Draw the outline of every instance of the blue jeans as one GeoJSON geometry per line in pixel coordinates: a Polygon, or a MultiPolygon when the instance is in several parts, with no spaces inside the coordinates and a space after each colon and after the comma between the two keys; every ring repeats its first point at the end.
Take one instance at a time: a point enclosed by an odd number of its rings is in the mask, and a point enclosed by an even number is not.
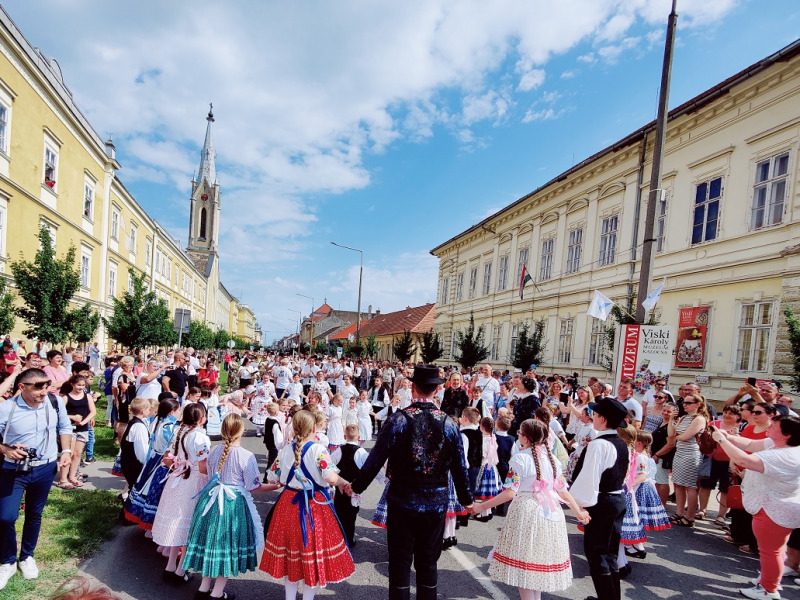
{"type": "Polygon", "coordinates": [[[89,438],[87,442],[85,447],[86,455],[86,459],[90,461],[93,457],[95,440],[95,435],[94,428],[90,425],[88,430],[89,438]]]}
{"type": "Polygon", "coordinates": [[[26,474],[17,473],[14,469],[0,469],[0,564],[12,564],[16,562],[17,548],[15,524],[19,515],[22,498],[25,494],[25,513],[19,561],[22,561],[33,554],[38,541],[43,512],[57,469],[57,460],[43,465],[32,467],[30,472],[26,474]]]}

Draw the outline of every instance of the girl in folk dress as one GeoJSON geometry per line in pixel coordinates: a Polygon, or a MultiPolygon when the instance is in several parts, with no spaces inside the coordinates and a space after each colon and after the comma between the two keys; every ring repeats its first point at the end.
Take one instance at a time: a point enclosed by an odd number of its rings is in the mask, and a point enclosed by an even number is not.
{"type": "Polygon", "coordinates": [[[185,582],[190,579],[181,566],[177,564],[181,547],[187,543],[192,514],[197,501],[196,497],[208,481],[206,462],[210,447],[210,441],[203,428],[205,420],[205,409],[201,403],[195,403],[185,408],[183,415],[183,423],[175,436],[175,443],[164,459],[170,466],[170,472],[156,512],[152,530],[154,543],[169,549],[169,559],[163,576],[166,581],[185,582]]]}
{"type": "MultiPolygon", "coordinates": [[[[480,500],[490,500],[502,491],[502,486],[496,466],[498,462],[497,447],[497,442],[494,435],[494,421],[489,417],[484,417],[480,423],[480,430],[483,435],[482,462],[477,479],[478,483],[476,488],[475,499],[480,500]]],[[[492,517],[491,509],[486,509],[475,519],[487,523],[492,517]]]]}
{"type": "Polygon", "coordinates": [[[358,417],[359,435],[359,440],[363,443],[372,439],[372,423],[370,417],[372,410],[371,404],[369,402],[367,390],[363,390],[360,394],[356,407],[358,417]]]}
{"type": "Polygon", "coordinates": [[[312,412],[315,418],[315,431],[316,429],[315,441],[328,448],[330,444],[329,439],[326,433],[327,427],[327,416],[322,410],[317,407],[312,412]]]}
{"type": "Polygon", "coordinates": [[[259,437],[263,436],[265,423],[268,416],[267,405],[272,402],[273,399],[261,394],[257,394],[254,398],[251,405],[251,414],[250,419],[253,424],[256,425],[256,435],[259,437]]]}
{"type": "Polygon", "coordinates": [[[259,569],[284,582],[287,600],[295,598],[299,582],[304,581],[304,600],[312,600],[316,587],[345,580],[354,573],[355,567],[344,538],[344,534],[333,510],[328,487],[334,485],[342,489],[349,484],[340,477],[327,449],[314,441],[315,419],[308,410],[300,410],[293,416],[294,444],[285,446],[270,472],[270,482],[279,482],[286,486],[266,520],[266,543],[259,569]]]}
{"type": "Polygon", "coordinates": [[[349,404],[347,408],[343,408],[343,414],[342,423],[344,427],[350,425],[354,425],[358,426],[359,424],[357,405],[357,401],[354,397],[349,400],[349,404]]]}
{"type": "MultiPolygon", "coordinates": [[[[655,471],[655,465],[650,457],[650,446],[652,442],[652,435],[644,429],[637,430],[637,436],[634,448],[638,456],[637,460],[636,473],[634,484],[634,496],[638,509],[639,519],[644,530],[649,531],[663,530],[671,528],[669,517],[661,502],[653,482],[650,478],[650,473],[655,471]]],[[[641,559],[647,558],[643,543],[633,544],[633,551],[626,550],[626,555],[641,559]]]]}
{"type": "Polygon", "coordinates": [[[185,569],[200,572],[203,578],[196,598],[200,600],[207,598],[227,598],[224,589],[228,578],[249,571],[255,571],[258,563],[256,555],[264,546],[263,530],[250,492],[279,489],[279,484],[262,484],[256,458],[252,453],[240,446],[245,427],[243,418],[231,413],[223,421],[221,434],[225,443],[212,449],[207,460],[208,469],[213,475],[195,508],[183,563],[185,569]]]}
{"type": "MultiPolygon", "coordinates": [[[[618,568],[623,579],[630,574],[631,568],[627,561],[625,549],[626,545],[642,547],[647,538],[647,536],[639,516],[639,508],[634,495],[634,488],[637,478],[638,453],[635,449],[635,445],[637,434],[632,425],[626,425],[617,429],[619,437],[628,444],[630,456],[628,470],[623,486],[626,503],[626,512],[624,516],[618,558],[618,568]]],[[[646,479],[646,474],[638,476],[642,480],[646,479]]]]}
{"type": "Polygon", "coordinates": [[[341,395],[335,394],[331,402],[326,411],[328,419],[327,434],[329,441],[329,450],[334,450],[345,443],[343,419],[343,399],[341,395]]]}
{"type": "Polygon", "coordinates": [[[559,500],[569,505],[581,523],[588,523],[590,518],[588,512],[580,508],[566,489],[559,463],[555,461],[548,447],[548,428],[544,423],[529,418],[521,424],[518,435],[522,451],[512,456],[504,491],[490,501],[473,505],[472,512],[476,514],[512,499],[504,525],[490,557],[489,575],[494,579],[518,588],[521,600],[540,600],[542,591],[552,592],[567,589],[572,583],[572,572],[564,513],[559,504],[559,500]]]}
{"type": "Polygon", "coordinates": [[[166,398],[159,403],[147,458],[144,467],[138,480],[131,490],[124,506],[126,518],[148,532],[148,537],[152,537],[152,525],[168,473],[168,468],[162,462],[164,454],[169,447],[177,427],[177,418],[180,413],[180,406],[176,399],[166,398]]]}
{"type": "MultiPolygon", "coordinates": [[[[458,501],[453,480],[451,475],[448,471],[448,506],[446,510],[445,524],[443,536],[443,550],[457,545],[458,541],[455,534],[458,518],[469,516],[469,511],[462,506],[458,501]]],[[[464,457],[466,463],[468,461],[465,448],[464,457]]],[[[457,422],[457,418],[451,416],[450,418],[457,422]]]]}

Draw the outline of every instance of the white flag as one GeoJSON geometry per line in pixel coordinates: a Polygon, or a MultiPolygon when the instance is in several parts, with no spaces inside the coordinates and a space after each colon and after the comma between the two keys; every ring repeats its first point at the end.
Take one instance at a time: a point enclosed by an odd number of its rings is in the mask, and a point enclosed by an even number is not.
{"type": "Polygon", "coordinates": [[[587,312],[588,315],[599,319],[603,321],[606,321],[614,304],[609,298],[597,290],[594,290],[594,294],[588,311],[587,312]]]}
{"type": "Polygon", "coordinates": [[[664,277],[661,284],[650,292],[650,293],[642,303],[642,305],[646,311],[650,311],[654,308],[658,301],[663,290],[666,281],[666,277],[664,277]]]}

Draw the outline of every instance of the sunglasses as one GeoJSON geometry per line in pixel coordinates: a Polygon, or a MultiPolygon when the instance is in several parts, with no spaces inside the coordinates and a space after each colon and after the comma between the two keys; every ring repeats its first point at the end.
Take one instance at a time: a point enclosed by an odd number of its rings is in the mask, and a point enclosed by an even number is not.
{"type": "Polygon", "coordinates": [[[692,405],[699,404],[699,402],[698,401],[694,401],[690,402],[685,400],[684,405],[692,405]]]}
{"type": "Polygon", "coordinates": [[[46,381],[41,381],[29,383],[23,383],[23,385],[30,386],[36,390],[40,390],[48,388],[51,384],[51,380],[44,380],[46,381]]]}
{"type": "Polygon", "coordinates": [[[763,415],[767,414],[766,412],[762,411],[750,411],[752,414],[757,415],[763,415]]]}
{"type": "Polygon", "coordinates": [[[662,395],[656,395],[655,398],[666,399],[667,397],[668,396],[662,395]]]}

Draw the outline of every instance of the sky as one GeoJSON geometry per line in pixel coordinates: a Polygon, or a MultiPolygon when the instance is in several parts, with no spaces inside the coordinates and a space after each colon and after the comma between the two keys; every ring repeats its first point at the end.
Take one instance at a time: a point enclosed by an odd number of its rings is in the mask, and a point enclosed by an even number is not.
{"type": "MultiPolygon", "coordinates": [[[[268,0],[208,1],[13,0],[2,5],[32,45],[58,61],[75,100],[101,137],[113,136],[122,168],[117,174],[141,205],[186,246],[191,180],[199,165],[209,103],[213,102],[217,175],[222,190],[220,247],[221,278],[228,289],[254,310],[267,342],[296,330],[300,316],[325,299],[335,309],[356,310],[360,254],[332,246],[331,241],[363,250],[362,311],[370,306],[385,313],[436,300],[438,261],[428,251],[655,118],[669,0],[385,0],[280,2],[268,0]]],[[[678,26],[670,99],[672,108],[800,37],[800,4],[793,0],[678,0],[678,26]]]]}

